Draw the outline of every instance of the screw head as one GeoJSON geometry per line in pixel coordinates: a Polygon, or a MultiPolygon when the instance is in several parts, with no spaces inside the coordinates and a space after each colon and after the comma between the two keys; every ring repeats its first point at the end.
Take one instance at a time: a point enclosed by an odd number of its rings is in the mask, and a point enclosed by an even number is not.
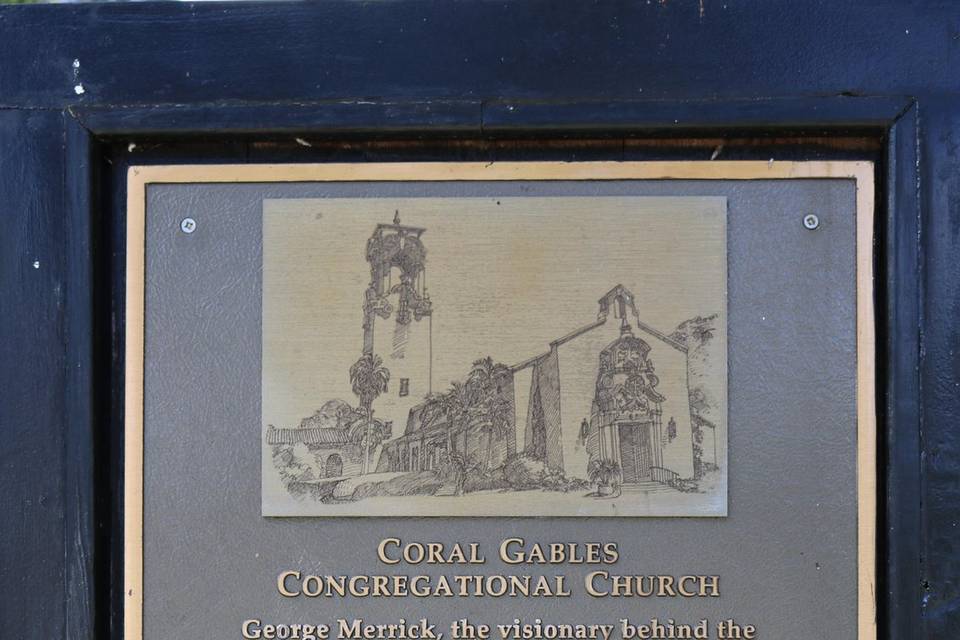
{"type": "Polygon", "coordinates": [[[820,223],[819,217],[815,214],[810,213],[805,215],[803,219],[803,224],[805,228],[809,230],[813,230],[818,228],[820,223]]]}
{"type": "Polygon", "coordinates": [[[182,219],[180,223],[180,228],[183,233],[189,234],[193,233],[197,229],[197,223],[193,218],[187,217],[182,219]]]}

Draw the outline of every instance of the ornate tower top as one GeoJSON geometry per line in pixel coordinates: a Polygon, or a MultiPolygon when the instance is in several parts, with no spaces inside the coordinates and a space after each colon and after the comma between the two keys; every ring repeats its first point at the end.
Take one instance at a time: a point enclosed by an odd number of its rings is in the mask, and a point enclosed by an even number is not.
{"type": "Polygon", "coordinates": [[[371,279],[364,298],[364,352],[372,352],[373,340],[373,325],[376,315],[386,320],[394,313],[394,307],[389,298],[396,293],[396,322],[399,328],[431,315],[432,309],[425,282],[426,250],[421,238],[427,229],[402,225],[397,209],[392,224],[381,223],[376,226],[366,245],[366,258],[370,266],[371,279]]]}
{"type": "Polygon", "coordinates": [[[639,319],[635,303],[633,294],[621,284],[618,284],[609,291],[598,301],[599,305],[598,320],[606,320],[611,309],[614,311],[614,317],[621,319],[621,333],[625,334],[632,333],[627,318],[628,309],[633,315],[635,319],[639,319]]]}

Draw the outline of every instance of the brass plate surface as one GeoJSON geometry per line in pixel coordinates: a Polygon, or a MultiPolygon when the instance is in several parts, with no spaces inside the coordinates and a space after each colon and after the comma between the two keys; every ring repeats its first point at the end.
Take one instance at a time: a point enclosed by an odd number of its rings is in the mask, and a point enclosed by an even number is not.
{"type": "Polygon", "coordinates": [[[871,162],[848,161],[826,162],[678,161],[672,162],[573,162],[309,164],[289,165],[183,165],[131,167],[128,173],[125,356],[124,566],[124,637],[130,640],[142,639],[143,571],[143,387],[146,190],[152,184],[207,183],[322,182],[557,180],[601,181],[606,180],[743,180],[848,179],[856,181],[857,356],[858,640],[876,640],[876,547],[877,487],[875,345],[873,250],[875,202],[874,168],[871,162]]]}

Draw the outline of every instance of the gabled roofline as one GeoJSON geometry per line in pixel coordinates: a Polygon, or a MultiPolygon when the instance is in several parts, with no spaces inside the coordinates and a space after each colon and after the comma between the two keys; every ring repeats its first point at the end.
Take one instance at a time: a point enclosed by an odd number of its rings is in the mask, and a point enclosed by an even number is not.
{"type": "MultiPolygon", "coordinates": [[[[688,353],[687,347],[681,343],[640,320],[636,311],[632,308],[635,323],[637,328],[654,337],[684,354],[688,353]]],[[[608,314],[604,314],[595,321],[579,328],[549,343],[552,350],[588,332],[605,324],[610,316],[608,314]]],[[[532,365],[550,353],[546,352],[528,359],[509,367],[511,372],[517,372],[532,365]]],[[[632,295],[619,284],[609,292],[605,298],[611,294],[622,290],[628,294],[632,295]]]]}
{"type": "Polygon", "coordinates": [[[535,356],[516,364],[509,367],[510,372],[513,373],[524,369],[536,364],[540,360],[548,356],[550,352],[545,352],[536,356],[535,356]]]}
{"type": "Polygon", "coordinates": [[[603,325],[606,321],[606,319],[599,319],[595,321],[549,343],[553,347],[559,346],[593,329],[603,325]]]}
{"type": "Polygon", "coordinates": [[[689,352],[686,346],[641,321],[637,318],[635,318],[638,328],[639,328],[656,337],[671,346],[684,353],[689,352]]]}
{"type": "MultiPolygon", "coordinates": [[[[687,353],[686,346],[641,321],[636,307],[634,294],[621,284],[617,284],[602,296],[598,302],[600,309],[598,318],[601,322],[606,321],[613,308],[613,302],[620,297],[627,308],[633,315],[637,327],[682,352],[687,353]]],[[[576,336],[572,333],[566,340],[576,336]]],[[[562,339],[557,344],[562,344],[562,339]]]]}
{"type": "MultiPolygon", "coordinates": [[[[684,354],[688,353],[687,346],[640,320],[639,315],[633,302],[633,294],[619,283],[609,291],[599,301],[601,309],[599,317],[593,322],[583,326],[549,343],[551,351],[564,344],[588,332],[605,324],[611,315],[609,302],[612,297],[621,294],[629,298],[629,308],[632,313],[637,328],[654,337],[684,354]]],[[[515,364],[509,367],[511,373],[517,372],[537,363],[541,359],[547,356],[550,352],[546,352],[515,364]]]]}
{"type": "MultiPolygon", "coordinates": [[[[635,317],[636,327],[659,339],[670,346],[684,353],[688,352],[687,348],[681,343],[673,339],[635,317]]],[[[549,343],[553,347],[560,346],[567,342],[576,338],[585,333],[606,323],[607,319],[602,319],[594,322],[549,343]]]]}

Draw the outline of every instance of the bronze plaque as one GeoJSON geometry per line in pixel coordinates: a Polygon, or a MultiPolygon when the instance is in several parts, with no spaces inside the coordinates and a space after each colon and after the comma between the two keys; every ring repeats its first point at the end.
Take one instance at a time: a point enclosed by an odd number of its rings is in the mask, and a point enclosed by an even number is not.
{"type": "Polygon", "coordinates": [[[872,268],[874,168],[869,163],[765,162],[534,163],[135,167],[130,172],[127,253],[124,503],[125,637],[131,640],[191,637],[320,640],[645,640],[651,638],[833,638],[875,640],[876,442],[872,268]]]}

